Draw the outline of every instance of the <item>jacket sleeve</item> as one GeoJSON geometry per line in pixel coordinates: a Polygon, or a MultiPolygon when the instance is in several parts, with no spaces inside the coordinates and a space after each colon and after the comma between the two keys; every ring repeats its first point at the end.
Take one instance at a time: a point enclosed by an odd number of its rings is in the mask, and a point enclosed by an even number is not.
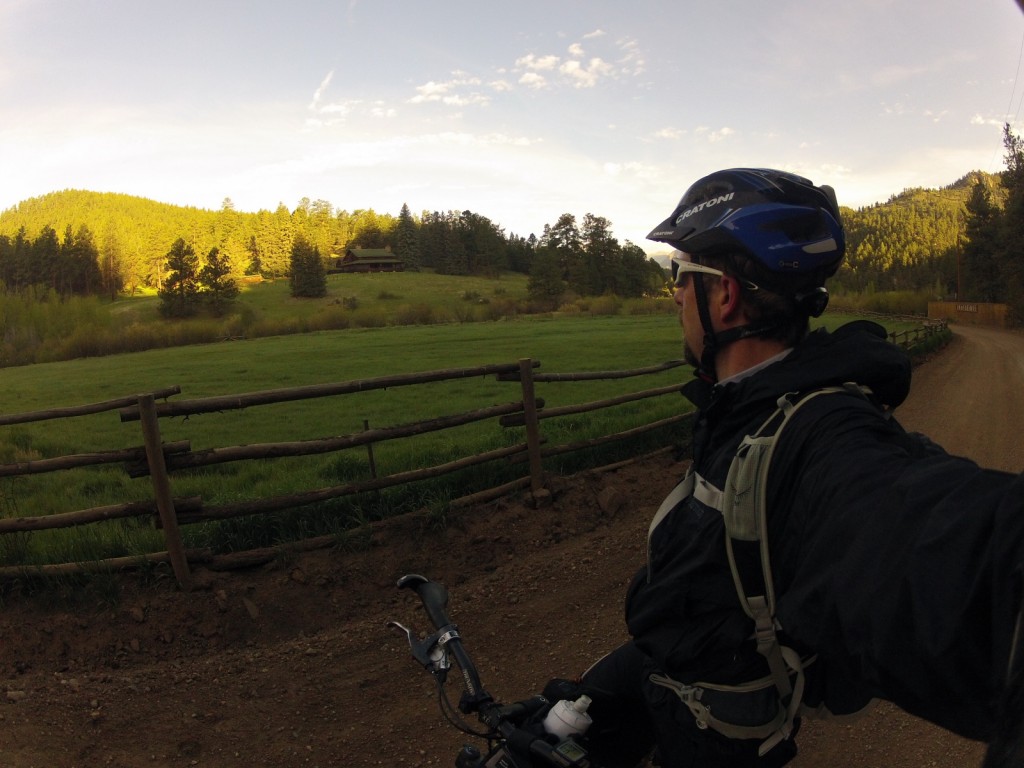
{"type": "Polygon", "coordinates": [[[784,630],[800,644],[817,652],[829,674],[866,685],[874,695],[969,738],[988,738],[996,700],[1003,680],[1019,601],[1024,530],[1024,476],[983,469],[968,459],[953,456],[919,435],[907,434],[897,423],[869,405],[852,399],[839,405],[823,401],[808,406],[779,445],[769,475],[769,531],[780,618],[784,630]]]}

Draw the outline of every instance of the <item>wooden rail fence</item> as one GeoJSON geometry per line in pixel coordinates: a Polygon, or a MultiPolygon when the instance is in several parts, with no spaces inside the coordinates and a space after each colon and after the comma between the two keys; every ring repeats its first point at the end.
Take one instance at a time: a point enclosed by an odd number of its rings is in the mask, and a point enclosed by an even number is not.
{"type": "Polygon", "coordinates": [[[906,349],[910,350],[931,338],[948,330],[948,322],[943,319],[929,321],[923,326],[899,332],[890,333],[889,338],[892,342],[906,349]]]}
{"type": "Polygon", "coordinates": [[[177,386],[103,402],[30,413],[0,415],[0,427],[114,411],[123,423],[140,422],[143,444],[132,448],[75,454],[0,464],[0,477],[14,477],[108,464],[121,465],[131,478],[150,476],[153,499],[37,516],[0,518],[0,535],[73,527],[123,518],[149,518],[162,531],[166,551],[89,562],[0,567],[0,577],[33,574],[64,574],[90,570],[111,570],[136,567],[145,562],[169,562],[182,590],[192,586],[190,564],[247,563],[258,557],[241,553],[219,557],[207,549],[186,550],[179,526],[249,515],[269,514],[342,497],[420,481],[500,459],[524,462],[528,468],[525,475],[501,486],[465,497],[464,502],[489,500],[527,486],[536,506],[548,500],[543,458],[637,436],[689,417],[683,413],[620,433],[558,446],[546,446],[539,424],[543,419],[598,410],[633,401],[678,393],[680,385],[665,386],[545,411],[543,401],[534,395],[534,383],[610,379],[656,374],[683,365],[681,360],[636,370],[578,373],[536,374],[539,362],[525,358],[517,362],[389,376],[368,379],[187,400],[168,401],[182,390],[177,386]],[[193,451],[189,441],[162,441],[159,419],[214,413],[440,381],[493,375],[500,381],[519,383],[519,400],[428,420],[317,439],[219,447],[193,451]],[[372,445],[486,420],[496,420],[501,427],[525,427],[526,442],[435,465],[378,477],[373,470],[371,479],[235,503],[209,504],[199,497],[174,497],[171,478],[175,472],[229,462],[316,455],[364,446],[372,453],[372,445]]]}
{"type": "MultiPolygon", "coordinates": [[[[548,501],[543,459],[627,439],[688,419],[690,413],[682,413],[615,434],[558,445],[546,445],[540,426],[542,420],[594,411],[634,401],[678,394],[680,384],[644,389],[596,401],[546,409],[534,391],[535,384],[635,377],[661,373],[684,364],[681,360],[639,369],[578,373],[539,373],[537,360],[524,359],[517,362],[389,376],[360,380],[195,399],[168,401],[182,391],[178,386],[91,404],[28,413],[0,415],[0,427],[116,411],[123,423],[141,422],[142,446],[69,455],[0,464],[0,479],[103,465],[121,465],[131,478],[150,477],[153,498],[46,515],[0,518],[0,536],[79,526],[126,518],[148,518],[162,530],[166,551],[112,558],[92,562],[0,567],[0,577],[131,568],[146,562],[169,562],[180,587],[187,590],[191,584],[190,564],[226,567],[268,559],[273,553],[217,555],[208,549],[185,550],[180,526],[248,515],[271,514],[337,498],[412,483],[498,460],[526,463],[526,474],[508,483],[464,497],[463,503],[483,502],[527,486],[536,506],[548,501]],[[336,397],[360,392],[482,376],[519,384],[518,400],[428,420],[370,429],[366,421],[362,432],[316,439],[219,447],[193,451],[189,441],[162,441],[159,419],[216,413],[315,398],[336,397]],[[342,451],[362,446],[369,451],[372,472],[370,479],[235,503],[209,504],[199,497],[175,497],[171,480],[175,472],[230,462],[305,456],[342,451]],[[502,427],[525,427],[526,442],[434,465],[377,477],[371,453],[374,444],[494,419],[502,427]]],[[[909,349],[946,328],[944,321],[889,336],[893,342],[909,349]]],[[[308,545],[316,546],[333,537],[321,537],[308,545]]]]}

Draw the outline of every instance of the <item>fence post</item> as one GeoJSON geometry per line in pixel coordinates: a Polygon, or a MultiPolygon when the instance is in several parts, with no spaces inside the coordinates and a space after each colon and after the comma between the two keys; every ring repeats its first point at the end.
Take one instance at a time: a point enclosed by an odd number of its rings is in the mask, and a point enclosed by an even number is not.
{"type": "Polygon", "coordinates": [[[168,553],[175,576],[180,588],[184,591],[191,591],[191,577],[185,552],[179,529],[163,452],[162,443],[153,394],[139,396],[139,411],[145,446],[148,466],[163,529],[168,553]]]}
{"type": "MultiPolygon", "coordinates": [[[[373,447],[373,443],[371,441],[367,445],[367,453],[371,479],[377,479],[377,474],[373,447]]],[[[369,431],[369,419],[363,419],[364,432],[369,431]]]]}
{"type": "Polygon", "coordinates": [[[519,360],[524,419],[526,431],[531,483],[531,493],[535,506],[544,506],[551,501],[550,492],[546,489],[541,456],[541,442],[534,387],[532,358],[524,358],[519,360]]]}

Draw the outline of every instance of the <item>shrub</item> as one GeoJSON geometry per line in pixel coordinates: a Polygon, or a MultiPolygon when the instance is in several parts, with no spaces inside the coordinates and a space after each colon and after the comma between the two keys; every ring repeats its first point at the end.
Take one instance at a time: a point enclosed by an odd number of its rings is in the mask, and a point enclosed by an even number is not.
{"type": "Polygon", "coordinates": [[[514,317],[520,313],[520,307],[516,301],[509,299],[499,299],[491,302],[480,308],[480,317],[484,320],[495,320],[506,318],[514,317]]]}
{"type": "Polygon", "coordinates": [[[225,326],[226,336],[235,337],[246,337],[252,335],[256,325],[257,319],[257,311],[252,307],[244,304],[240,306],[239,311],[230,318],[225,326]]]}
{"type": "Polygon", "coordinates": [[[391,312],[378,308],[364,308],[354,312],[351,319],[352,327],[365,328],[377,328],[386,327],[391,319],[391,312]]]}
{"type": "Polygon", "coordinates": [[[414,305],[406,304],[400,305],[395,312],[393,316],[394,322],[399,325],[421,325],[430,324],[436,322],[434,309],[428,304],[419,303],[414,305]]]}
{"type": "Polygon", "coordinates": [[[350,327],[351,321],[348,311],[339,305],[331,305],[309,319],[309,328],[312,330],[342,330],[350,327]]]}
{"type": "Polygon", "coordinates": [[[609,316],[618,314],[621,304],[621,299],[614,295],[603,295],[592,300],[589,309],[590,314],[601,316],[609,316]]]}
{"type": "Polygon", "coordinates": [[[654,298],[629,299],[624,302],[622,309],[623,313],[633,316],[639,316],[665,314],[675,314],[678,309],[674,301],[671,297],[658,297],[654,298]]]}

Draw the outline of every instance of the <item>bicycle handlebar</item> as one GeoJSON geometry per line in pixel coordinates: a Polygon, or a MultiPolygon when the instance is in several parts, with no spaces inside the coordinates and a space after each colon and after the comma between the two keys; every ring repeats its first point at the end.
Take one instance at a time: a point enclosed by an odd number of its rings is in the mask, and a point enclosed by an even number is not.
{"type": "Polygon", "coordinates": [[[435,628],[439,630],[451,624],[450,620],[447,615],[447,607],[449,596],[446,587],[438,582],[432,581],[419,574],[409,574],[400,578],[397,583],[398,588],[408,588],[414,590],[420,598],[428,616],[435,628]]]}
{"type": "Polygon", "coordinates": [[[428,616],[438,633],[437,643],[451,651],[462,673],[466,694],[460,701],[459,708],[464,713],[478,711],[481,705],[494,700],[483,688],[475,666],[463,648],[457,626],[453,624],[447,614],[448,592],[445,586],[418,574],[408,574],[398,580],[397,587],[413,589],[420,599],[428,616]]]}
{"type": "MultiPolygon", "coordinates": [[[[461,671],[465,690],[457,707],[464,714],[475,712],[489,730],[487,734],[464,731],[491,740],[512,749],[507,762],[503,759],[498,762],[487,761],[486,765],[518,766],[522,764],[512,754],[535,757],[545,765],[566,768],[586,768],[592,766],[584,749],[575,741],[547,736],[528,725],[531,718],[544,710],[550,704],[545,697],[539,695],[523,701],[505,705],[496,702],[483,688],[476,668],[464,648],[456,625],[452,623],[447,613],[448,591],[444,585],[419,574],[408,574],[398,580],[397,587],[415,590],[436,632],[419,642],[411,631],[397,622],[388,622],[406,633],[415,659],[425,666],[435,677],[440,687],[444,681],[444,673],[448,667],[445,655],[450,651],[461,671]]],[[[463,766],[484,766],[478,750],[467,745],[457,764],[463,766]]],[[[505,754],[503,746],[494,746],[488,756],[505,754]]]]}

